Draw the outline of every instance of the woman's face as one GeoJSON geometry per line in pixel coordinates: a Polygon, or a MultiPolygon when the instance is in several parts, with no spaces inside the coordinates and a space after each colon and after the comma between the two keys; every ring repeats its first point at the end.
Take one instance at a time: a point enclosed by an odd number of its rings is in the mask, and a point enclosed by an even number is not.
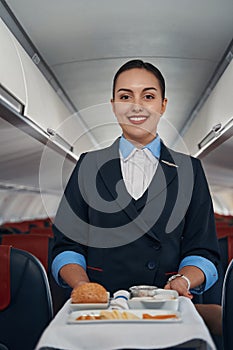
{"type": "Polygon", "coordinates": [[[113,111],[122,129],[124,137],[130,141],[137,144],[139,147],[147,144],[155,138],[157,130],[157,126],[161,116],[165,112],[167,101],[167,99],[162,100],[161,90],[158,79],[154,75],[154,74],[144,69],[138,68],[134,68],[123,72],[118,76],[116,83],[114,100],[111,100],[113,111]]]}

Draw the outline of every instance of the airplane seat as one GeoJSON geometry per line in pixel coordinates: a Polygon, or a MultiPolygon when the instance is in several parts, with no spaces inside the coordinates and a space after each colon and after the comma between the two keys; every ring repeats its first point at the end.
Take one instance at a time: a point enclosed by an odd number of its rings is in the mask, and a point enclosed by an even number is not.
{"type": "Polygon", "coordinates": [[[44,228],[36,227],[32,227],[29,229],[29,233],[32,234],[43,234],[49,236],[47,237],[53,238],[54,236],[53,232],[51,228],[44,228]]]}
{"type": "Polygon", "coordinates": [[[228,266],[225,276],[224,280],[223,289],[222,308],[223,310],[222,320],[223,328],[223,346],[224,350],[230,350],[232,349],[233,339],[233,319],[232,315],[233,305],[233,292],[232,294],[233,286],[233,259],[232,259],[228,266]]]}
{"type": "Polygon", "coordinates": [[[50,255],[51,247],[51,242],[52,238],[45,234],[41,234],[35,233],[37,234],[20,233],[22,234],[2,234],[0,238],[1,238],[1,245],[10,245],[16,248],[21,249],[27,251],[37,257],[43,265],[46,271],[50,270],[51,258],[51,253],[50,255]]]}
{"type": "Polygon", "coordinates": [[[0,343],[4,345],[11,350],[17,350],[19,349],[30,350],[34,349],[43,331],[53,317],[53,311],[51,294],[47,276],[44,267],[37,258],[28,252],[6,245],[0,245],[0,326],[1,332],[0,339],[0,343]]]}
{"type": "Polygon", "coordinates": [[[38,228],[31,228],[30,233],[12,234],[6,234],[0,235],[1,244],[6,245],[10,245],[16,248],[24,250],[32,254],[40,260],[44,267],[46,271],[48,278],[52,297],[54,314],[56,314],[64,304],[69,298],[72,290],[59,287],[54,280],[51,273],[52,254],[53,240],[54,242],[53,235],[50,230],[38,228]]]}
{"type": "Polygon", "coordinates": [[[8,350],[8,349],[4,344],[0,344],[0,350],[8,350]]]}
{"type": "MultiPolygon", "coordinates": [[[[48,252],[47,259],[46,257],[47,262],[46,271],[49,272],[51,267],[52,259],[52,249],[54,242],[54,234],[51,227],[42,227],[44,228],[36,227],[31,227],[29,233],[31,235],[35,235],[44,236],[48,237],[47,241],[48,245],[46,252],[48,252]]],[[[43,261],[42,262],[43,264],[43,261]]]]}
{"type": "Polygon", "coordinates": [[[50,218],[48,218],[46,219],[26,220],[18,222],[6,222],[3,224],[1,226],[2,229],[7,229],[11,230],[11,233],[27,233],[31,232],[31,229],[36,228],[50,228],[51,230],[51,226],[52,226],[50,218]]]}

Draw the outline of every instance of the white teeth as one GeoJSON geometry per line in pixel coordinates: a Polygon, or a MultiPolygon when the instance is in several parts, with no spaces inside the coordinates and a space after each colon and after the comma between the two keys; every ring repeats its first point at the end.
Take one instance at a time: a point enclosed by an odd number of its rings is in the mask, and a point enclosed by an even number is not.
{"type": "Polygon", "coordinates": [[[141,121],[146,119],[146,117],[130,117],[129,119],[133,121],[141,121]]]}

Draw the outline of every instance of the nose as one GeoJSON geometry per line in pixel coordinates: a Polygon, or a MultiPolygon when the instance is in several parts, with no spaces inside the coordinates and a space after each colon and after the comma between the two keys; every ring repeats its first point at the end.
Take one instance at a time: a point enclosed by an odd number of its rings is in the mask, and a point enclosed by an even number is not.
{"type": "Polygon", "coordinates": [[[143,110],[143,106],[139,103],[136,103],[136,102],[132,104],[132,110],[133,112],[138,113],[142,111],[143,110]]]}

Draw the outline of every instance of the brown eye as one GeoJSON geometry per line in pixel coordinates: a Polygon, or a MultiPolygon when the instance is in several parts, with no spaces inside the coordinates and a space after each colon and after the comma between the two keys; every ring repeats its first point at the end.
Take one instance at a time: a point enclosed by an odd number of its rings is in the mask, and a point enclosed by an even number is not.
{"type": "Polygon", "coordinates": [[[146,96],[145,94],[145,99],[151,100],[149,99],[154,99],[154,96],[149,94],[147,94],[146,96]]]}
{"type": "Polygon", "coordinates": [[[122,100],[127,100],[131,97],[128,95],[123,95],[119,98],[122,100]]]}

